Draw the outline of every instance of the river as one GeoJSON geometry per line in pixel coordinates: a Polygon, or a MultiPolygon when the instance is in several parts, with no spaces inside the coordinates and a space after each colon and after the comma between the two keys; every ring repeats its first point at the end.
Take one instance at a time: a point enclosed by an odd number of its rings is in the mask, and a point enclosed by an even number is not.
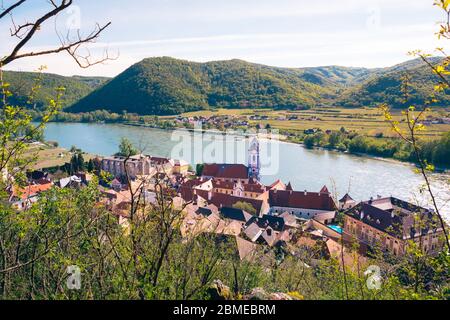
{"type": "MultiPolygon", "coordinates": [[[[354,200],[364,200],[378,196],[393,196],[426,206],[429,200],[419,192],[423,182],[422,177],[414,172],[414,166],[396,161],[346,154],[329,150],[307,149],[300,145],[264,139],[261,142],[262,183],[269,184],[280,178],[285,183],[290,181],[295,190],[319,191],[323,185],[327,185],[330,191],[342,196],[349,191],[354,200]]],[[[176,132],[140,127],[110,124],[63,123],[49,123],[45,132],[45,139],[58,142],[60,146],[68,149],[73,145],[86,152],[103,156],[111,155],[118,151],[118,146],[122,137],[126,137],[147,154],[155,156],[181,158],[192,164],[207,162],[247,163],[246,151],[249,141],[243,137],[218,135],[216,134],[204,136],[190,132],[176,132]]],[[[450,174],[433,174],[431,178],[433,187],[446,218],[450,221],[450,174]]]]}

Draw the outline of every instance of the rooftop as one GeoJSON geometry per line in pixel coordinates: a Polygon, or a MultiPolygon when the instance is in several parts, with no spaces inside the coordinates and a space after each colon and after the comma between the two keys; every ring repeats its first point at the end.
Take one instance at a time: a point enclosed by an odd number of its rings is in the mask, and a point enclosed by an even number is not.
{"type": "Polygon", "coordinates": [[[393,197],[381,198],[362,202],[353,208],[345,212],[345,214],[379,230],[385,232],[394,237],[402,239],[407,239],[414,238],[422,234],[427,234],[434,231],[440,230],[440,228],[434,219],[431,211],[426,209],[393,197]]]}
{"type": "Polygon", "coordinates": [[[284,190],[270,190],[269,197],[269,202],[271,206],[283,207],[296,208],[301,208],[317,210],[325,210],[332,211],[336,210],[336,206],[330,194],[326,193],[309,192],[305,191],[304,192],[284,190]]]}
{"type": "Polygon", "coordinates": [[[205,164],[203,168],[202,175],[204,176],[220,178],[237,179],[248,179],[248,169],[246,165],[240,164],[205,164]]]}

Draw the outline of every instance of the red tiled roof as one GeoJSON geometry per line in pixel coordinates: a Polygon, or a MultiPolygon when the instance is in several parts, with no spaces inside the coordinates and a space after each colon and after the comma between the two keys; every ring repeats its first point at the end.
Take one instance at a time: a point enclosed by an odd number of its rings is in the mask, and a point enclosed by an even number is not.
{"type": "Polygon", "coordinates": [[[50,182],[43,184],[30,185],[24,188],[15,188],[13,192],[12,196],[20,198],[24,200],[30,197],[37,195],[38,193],[46,191],[52,188],[53,184],[50,182]]]}
{"type": "Polygon", "coordinates": [[[236,183],[227,181],[223,181],[215,180],[214,178],[213,183],[213,187],[215,188],[226,189],[230,189],[230,190],[234,189],[235,184],[236,183]]]}
{"type": "Polygon", "coordinates": [[[266,191],[264,186],[258,183],[254,183],[250,184],[243,184],[244,191],[256,193],[263,193],[266,191]]]}
{"type": "Polygon", "coordinates": [[[279,185],[283,187],[284,190],[286,186],[285,187],[284,183],[279,179],[277,180],[266,188],[271,189],[272,189],[277,186],[279,185]]]}
{"type": "Polygon", "coordinates": [[[271,190],[269,194],[269,202],[271,206],[285,207],[310,209],[319,210],[329,210],[331,211],[336,209],[336,206],[332,198],[328,194],[312,192],[299,192],[293,191],[275,190],[271,190]]]}
{"type": "Polygon", "coordinates": [[[228,207],[232,208],[237,202],[245,202],[250,204],[256,209],[256,213],[260,212],[263,205],[263,201],[261,200],[246,198],[244,198],[226,194],[213,192],[212,195],[210,202],[218,207],[218,208],[223,207],[228,207]]]}
{"type": "Polygon", "coordinates": [[[215,177],[219,178],[238,179],[248,179],[248,169],[246,165],[240,164],[205,164],[202,173],[203,176],[215,177]]]}

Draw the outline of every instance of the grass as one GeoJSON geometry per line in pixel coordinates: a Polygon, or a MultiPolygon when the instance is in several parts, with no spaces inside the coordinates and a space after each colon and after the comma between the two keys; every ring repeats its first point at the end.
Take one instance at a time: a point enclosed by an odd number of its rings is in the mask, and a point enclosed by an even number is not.
{"type": "MultiPolygon", "coordinates": [[[[319,128],[323,130],[338,130],[343,127],[350,131],[354,131],[369,136],[374,136],[380,133],[387,137],[395,136],[388,123],[384,120],[383,115],[380,110],[373,108],[345,109],[343,108],[327,108],[323,107],[308,110],[290,111],[282,110],[260,109],[230,109],[205,110],[194,112],[185,113],[181,115],[187,117],[200,116],[209,117],[213,115],[223,116],[226,115],[243,118],[250,115],[265,115],[269,116],[269,120],[253,121],[249,122],[254,125],[260,124],[264,127],[267,123],[273,128],[283,130],[296,130],[301,131],[312,128],[319,128]],[[279,117],[287,117],[293,115],[298,116],[298,120],[280,120],[279,117]]],[[[435,124],[427,127],[427,131],[421,132],[422,137],[435,138],[446,132],[450,131],[450,124],[435,124]]],[[[402,118],[400,111],[393,111],[393,116],[395,120],[401,120],[402,118]]],[[[434,116],[439,116],[439,111],[433,111],[428,114],[434,116]]],[[[448,115],[448,111],[444,109],[439,109],[443,112],[448,115]]],[[[405,128],[407,125],[400,125],[405,128]]]]}
{"type": "MultiPolygon", "coordinates": [[[[70,162],[72,155],[68,150],[59,147],[55,147],[45,144],[31,144],[25,153],[25,157],[36,157],[37,160],[28,167],[31,169],[36,170],[54,167],[63,165],[66,163],[70,162]]],[[[87,154],[83,153],[83,156],[86,162],[95,157],[94,155],[87,154]]]]}

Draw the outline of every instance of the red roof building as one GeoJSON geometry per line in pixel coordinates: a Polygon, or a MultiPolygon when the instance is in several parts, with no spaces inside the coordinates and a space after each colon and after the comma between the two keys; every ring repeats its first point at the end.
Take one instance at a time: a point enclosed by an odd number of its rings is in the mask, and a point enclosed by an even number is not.
{"type": "Polygon", "coordinates": [[[249,178],[248,167],[242,164],[205,164],[202,173],[202,177],[207,178],[214,178],[218,180],[225,181],[236,182],[240,181],[244,183],[249,183],[249,178]]]}
{"type": "Polygon", "coordinates": [[[305,219],[311,219],[315,217],[315,215],[326,212],[331,212],[337,209],[336,205],[330,194],[325,193],[309,192],[306,191],[302,192],[285,190],[270,190],[269,195],[269,202],[271,209],[271,213],[277,215],[286,212],[305,219]]]}

